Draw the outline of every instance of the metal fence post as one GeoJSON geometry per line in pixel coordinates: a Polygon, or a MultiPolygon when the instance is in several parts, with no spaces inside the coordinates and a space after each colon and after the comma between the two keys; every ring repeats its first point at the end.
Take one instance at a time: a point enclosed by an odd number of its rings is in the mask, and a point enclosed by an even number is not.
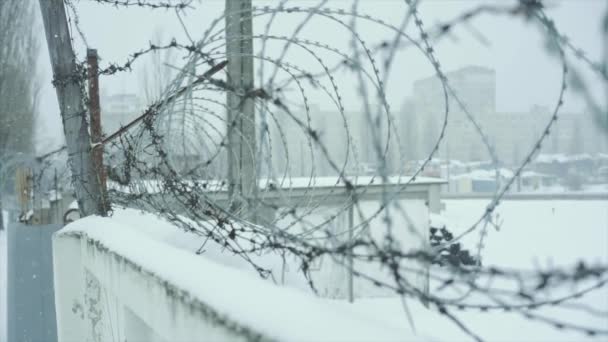
{"type": "MultiPolygon", "coordinates": [[[[89,105],[91,140],[93,145],[100,144],[102,140],[101,113],[99,91],[98,66],[98,54],[96,49],[87,49],[87,62],[88,66],[87,71],[88,81],[89,105]]],[[[107,198],[106,177],[103,161],[103,146],[99,146],[91,150],[93,164],[101,189],[100,212],[107,213],[109,207],[107,198]]]]}

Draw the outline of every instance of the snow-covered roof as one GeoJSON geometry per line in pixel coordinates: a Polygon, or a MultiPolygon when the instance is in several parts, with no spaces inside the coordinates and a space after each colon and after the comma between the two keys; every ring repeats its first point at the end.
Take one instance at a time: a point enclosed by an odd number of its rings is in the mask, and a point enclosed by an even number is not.
{"type": "Polygon", "coordinates": [[[556,176],[548,174],[541,173],[533,171],[523,171],[520,176],[522,178],[555,178],[556,176]]]}
{"type": "MultiPolygon", "coordinates": [[[[344,186],[344,181],[335,175],[330,177],[296,177],[285,179],[281,184],[283,188],[296,188],[319,187],[323,187],[344,186]]],[[[380,176],[348,176],[347,179],[355,186],[365,186],[374,184],[376,185],[383,184],[382,180],[380,176]]],[[[433,177],[416,177],[417,178],[411,182],[414,184],[440,184],[446,181],[442,179],[433,177]]],[[[390,176],[388,179],[388,184],[406,184],[411,180],[411,176],[390,176]]],[[[261,179],[259,182],[261,188],[265,188],[269,181],[268,179],[261,179]]]]}
{"type": "Polygon", "coordinates": [[[62,195],[61,192],[54,190],[50,190],[48,193],[48,200],[52,202],[57,201],[62,199],[62,195]]]}
{"type": "MultiPolygon", "coordinates": [[[[539,154],[534,161],[537,163],[563,163],[577,161],[595,159],[592,155],[586,153],[573,155],[569,155],[561,153],[554,154],[539,154]]],[[[599,154],[595,158],[601,159],[603,155],[599,154]]]]}
{"type": "MultiPolygon", "coordinates": [[[[475,169],[470,172],[462,174],[452,176],[451,179],[463,179],[488,180],[496,180],[496,170],[475,169]]],[[[505,179],[513,178],[514,174],[511,170],[503,168],[498,169],[499,177],[505,179]]]]}
{"type": "MultiPolygon", "coordinates": [[[[259,179],[258,182],[260,189],[266,189],[271,183],[273,187],[279,187],[283,189],[329,188],[334,187],[344,187],[345,183],[342,179],[336,176],[328,177],[302,177],[280,178],[275,181],[267,178],[259,179]]],[[[443,179],[434,177],[416,177],[413,181],[411,176],[389,176],[387,184],[395,184],[399,185],[410,184],[414,185],[433,184],[443,184],[447,181],[443,179]]],[[[346,177],[354,187],[364,187],[383,184],[382,180],[380,176],[348,176],[346,177]]],[[[143,180],[134,184],[135,188],[151,193],[161,192],[164,188],[163,182],[158,180],[143,180]]],[[[227,182],[215,179],[217,180],[197,180],[198,186],[205,184],[205,188],[212,192],[227,191],[227,182]]],[[[124,192],[128,192],[132,191],[128,187],[119,185],[111,181],[108,185],[109,188],[124,192]]],[[[194,185],[194,181],[187,180],[183,183],[194,185]]]]}

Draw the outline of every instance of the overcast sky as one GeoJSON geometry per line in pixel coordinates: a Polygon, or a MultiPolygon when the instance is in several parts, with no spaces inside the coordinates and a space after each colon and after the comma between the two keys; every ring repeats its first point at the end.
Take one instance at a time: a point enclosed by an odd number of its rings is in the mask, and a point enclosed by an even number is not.
{"type": "MultiPolygon", "coordinates": [[[[443,40],[435,49],[444,70],[449,71],[468,65],[480,65],[496,69],[497,79],[497,106],[499,111],[526,111],[533,105],[553,106],[558,89],[560,76],[558,63],[546,53],[539,30],[523,20],[504,17],[486,16],[473,21],[469,30],[463,26],[455,31],[454,38],[443,40]],[[489,45],[476,38],[474,32],[482,33],[489,45]]],[[[184,43],[188,41],[174,11],[118,8],[85,0],[77,2],[78,19],[88,45],[99,50],[102,68],[109,61],[124,62],[130,54],[144,47],[161,32],[167,43],[173,36],[184,43]]],[[[602,59],[602,39],[600,26],[608,1],[604,0],[553,1],[547,12],[556,22],[559,29],[594,60],[602,59]]],[[[42,24],[34,28],[41,31],[41,74],[44,84],[42,93],[40,131],[42,137],[38,143],[40,152],[61,144],[61,126],[55,92],[50,83],[52,77],[42,24]]],[[[393,107],[398,109],[405,98],[411,94],[411,85],[415,80],[433,75],[433,70],[419,52],[409,49],[398,54],[387,88],[387,96],[393,107]]],[[[423,0],[420,13],[426,27],[458,16],[463,10],[471,8],[481,2],[473,0],[423,0]]],[[[183,19],[189,32],[195,41],[223,10],[225,0],[204,0],[183,19]]],[[[403,0],[362,0],[360,11],[398,26],[406,10],[403,0]]],[[[345,33],[333,25],[319,20],[308,25],[301,35],[335,46],[346,44],[345,33]]],[[[102,90],[110,94],[128,92],[141,93],[141,76],[135,72],[100,79],[102,90]]],[[[359,28],[363,38],[372,47],[376,41],[393,38],[389,31],[378,29],[377,25],[362,24],[359,28]]],[[[273,26],[275,34],[291,35],[297,17],[284,17],[273,26]]],[[[570,111],[583,111],[582,102],[569,95],[566,99],[566,109],[570,111]]],[[[348,97],[357,95],[356,88],[349,89],[347,80],[342,80],[341,90],[349,105],[348,97]]],[[[83,58],[86,47],[81,37],[75,36],[78,57],[83,58]]],[[[350,8],[351,0],[331,0],[328,6],[350,8]]],[[[313,6],[320,1],[300,1],[292,0],[288,4],[295,6],[313,6]]],[[[254,24],[254,34],[262,31],[266,21],[262,18],[254,24]]],[[[299,54],[288,56],[294,64],[306,63],[299,54]]],[[[324,109],[331,109],[329,102],[319,101],[315,104],[324,109]]],[[[254,5],[274,4],[278,1],[254,1],[254,5]]],[[[508,0],[502,0],[495,3],[508,3],[508,0]]]]}

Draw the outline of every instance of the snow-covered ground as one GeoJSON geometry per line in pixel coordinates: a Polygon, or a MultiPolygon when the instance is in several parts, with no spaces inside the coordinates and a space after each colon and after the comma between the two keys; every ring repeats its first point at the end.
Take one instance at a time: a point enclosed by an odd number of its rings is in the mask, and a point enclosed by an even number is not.
{"type": "MultiPolygon", "coordinates": [[[[509,200],[501,202],[493,218],[500,223],[500,230],[489,229],[483,252],[484,265],[491,265],[525,268],[532,268],[537,265],[541,266],[554,265],[572,265],[582,258],[591,262],[608,262],[608,201],[596,200],[522,200],[509,200]]],[[[450,225],[455,234],[467,228],[482,215],[489,201],[485,200],[445,200],[446,207],[443,215],[450,225]]],[[[464,243],[473,248],[477,242],[479,234],[473,233],[464,243]]]]}
{"type": "MultiPolygon", "coordinates": [[[[530,269],[552,265],[571,266],[581,259],[591,262],[608,262],[608,201],[503,201],[497,211],[498,221],[502,223],[499,231],[490,229],[483,252],[483,264],[530,269]]],[[[551,326],[529,320],[516,313],[455,312],[471,329],[488,341],[605,341],[606,336],[591,337],[581,333],[556,329],[551,326]]],[[[427,310],[417,302],[409,301],[408,306],[413,315],[414,325],[421,340],[442,341],[457,341],[470,340],[458,327],[435,312],[427,310]]],[[[381,317],[390,324],[402,329],[405,336],[412,333],[400,298],[370,298],[357,300],[352,308],[373,318],[381,317]]],[[[488,202],[483,200],[448,200],[443,215],[454,232],[464,230],[482,214],[488,202]]],[[[569,309],[546,308],[534,312],[565,322],[608,330],[608,316],[598,317],[585,312],[569,309]]],[[[576,301],[608,313],[608,287],[597,290],[576,301]]],[[[477,242],[479,234],[474,234],[464,243],[472,249],[477,242]]]]}
{"type": "Polygon", "coordinates": [[[512,193],[539,194],[604,194],[608,193],[608,184],[583,184],[579,190],[571,190],[566,186],[562,185],[542,186],[535,188],[528,187],[524,187],[519,191],[512,193]]]}
{"type": "MultiPolygon", "coordinates": [[[[490,229],[483,252],[483,263],[487,265],[532,269],[552,265],[571,266],[582,258],[590,263],[608,262],[608,201],[503,201],[494,216],[500,224],[500,230],[490,229]]],[[[573,332],[557,330],[550,326],[528,320],[514,313],[457,312],[458,316],[474,331],[487,340],[498,341],[524,340],[529,341],[568,341],[601,340],[607,336],[593,337],[573,332]]],[[[402,331],[404,336],[413,336],[400,298],[363,298],[352,304],[342,301],[334,301],[335,305],[351,310],[374,321],[381,321],[402,331]]],[[[441,341],[461,341],[469,339],[460,329],[435,312],[426,309],[416,302],[408,301],[408,307],[412,313],[417,336],[422,340],[441,341]]],[[[445,200],[446,208],[442,214],[450,229],[456,233],[469,227],[483,212],[488,200],[445,200]]],[[[563,321],[608,330],[608,316],[598,317],[581,311],[550,308],[536,312],[563,321]]],[[[5,235],[0,231],[0,341],[4,340],[5,326],[4,308],[5,304],[5,235]]],[[[608,288],[604,288],[580,299],[579,303],[591,304],[595,308],[608,311],[608,288]]],[[[473,249],[477,242],[479,235],[475,233],[463,241],[466,247],[473,249]]],[[[223,260],[214,260],[221,264],[241,268],[240,265],[229,265],[234,262],[222,255],[223,260]]],[[[117,217],[120,221],[131,222],[133,218],[117,217]]],[[[193,240],[191,246],[181,245],[186,249],[197,248],[193,240]]],[[[163,236],[162,240],[166,242],[174,236],[163,236]]],[[[177,246],[185,243],[176,240],[172,244],[177,246]]],[[[136,218],[142,226],[150,226],[136,218]]],[[[209,250],[207,255],[217,254],[209,250]]]]}
{"type": "MultiPolygon", "coordinates": [[[[543,342],[605,341],[606,336],[589,337],[583,333],[556,329],[552,326],[537,322],[531,321],[515,313],[491,312],[473,312],[454,312],[463,323],[485,341],[499,341],[510,342],[514,341],[543,342]]],[[[416,338],[404,340],[409,341],[440,341],[444,342],[467,341],[473,340],[453,323],[434,311],[428,310],[419,303],[410,301],[407,305],[413,317],[416,338]]],[[[350,306],[354,310],[373,319],[381,319],[388,325],[401,330],[404,337],[412,334],[403,305],[400,299],[386,298],[375,298],[373,299],[360,299],[350,306]]],[[[550,310],[540,310],[536,313],[563,320],[566,316],[580,320],[587,325],[591,325],[605,330],[608,326],[608,321],[596,319],[587,320],[591,316],[584,314],[561,313],[552,315],[550,310]]],[[[587,301],[602,300],[606,304],[607,296],[605,291],[603,297],[597,296],[587,301]]],[[[339,305],[349,305],[342,301],[339,305]]]]}
{"type": "Polygon", "coordinates": [[[608,184],[592,184],[590,185],[584,185],[583,188],[583,192],[590,193],[608,193],[608,184]]]}

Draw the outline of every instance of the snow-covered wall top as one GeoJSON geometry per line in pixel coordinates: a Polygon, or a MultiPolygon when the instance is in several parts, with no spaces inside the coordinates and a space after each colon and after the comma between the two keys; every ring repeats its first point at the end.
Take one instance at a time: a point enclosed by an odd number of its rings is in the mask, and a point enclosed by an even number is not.
{"type": "Polygon", "coordinates": [[[318,298],[297,289],[278,286],[240,270],[195,254],[188,247],[188,235],[150,215],[142,215],[132,210],[116,211],[114,218],[89,217],[79,220],[67,226],[54,237],[55,285],[59,340],[128,340],[165,341],[230,340],[325,341],[339,341],[405,340],[408,338],[379,322],[373,322],[331,301],[318,298]]]}

